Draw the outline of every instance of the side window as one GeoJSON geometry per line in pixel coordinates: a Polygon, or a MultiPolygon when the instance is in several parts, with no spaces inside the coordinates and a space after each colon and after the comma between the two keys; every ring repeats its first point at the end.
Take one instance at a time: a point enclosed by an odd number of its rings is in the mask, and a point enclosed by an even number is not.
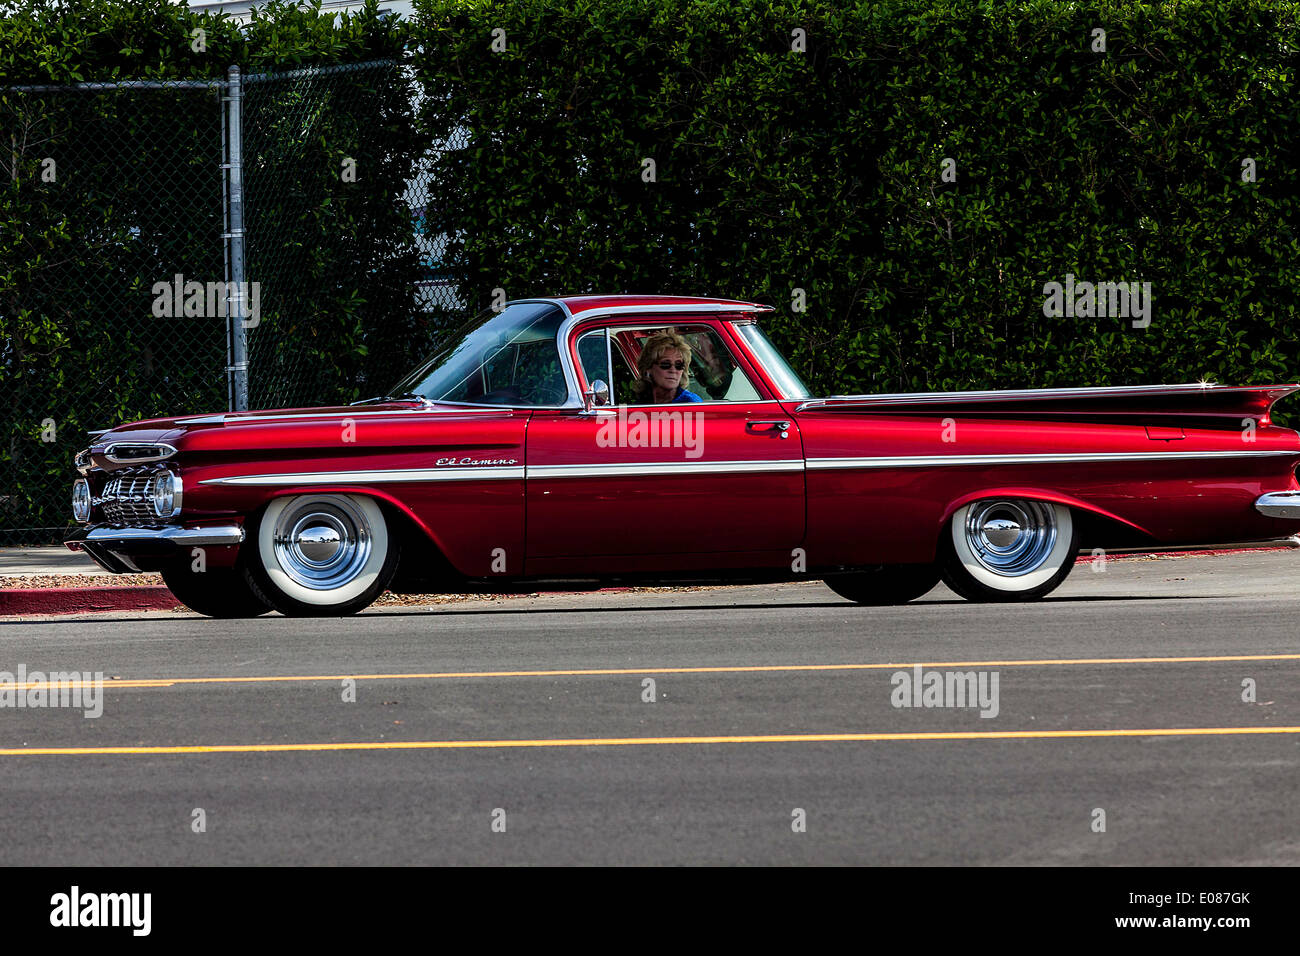
{"type": "Polygon", "coordinates": [[[748,402],[761,400],[759,394],[716,331],[710,328],[704,328],[696,331],[687,331],[682,334],[692,348],[690,389],[706,401],[748,402]]]}
{"type": "Polygon", "coordinates": [[[483,363],[478,371],[452,399],[492,404],[560,405],[567,397],[567,389],[556,351],[551,343],[542,341],[512,343],[498,350],[483,363]]]}
{"type": "Polygon", "coordinates": [[[606,330],[600,329],[585,333],[577,341],[577,353],[584,377],[588,386],[597,379],[606,382],[610,389],[610,404],[616,404],[615,385],[609,363],[610,348],[607,342],[606,330]]]}
{"type": "Polygon", "coordinates": [[[491,319],[492,313],[485,313],[475,320],[476,324],[451,347],[438,355],[421,370],[402,382],[403,387],[443,401],[510,406],[561,407],[568,399],[568,386],[555,338],[564,314],[555,306],[527,303],[506,307],[510,315],[491,319]]]}
{"type": "Polygon", "coordinates": [[[563,404],[567,397],[567,386],[554,343],[550,341],[520,342],[516,347],[518,353],[513,372],[513,387],[518,389],[524,404],[544,406],[563,404]]]}
{"type": "Polygon", "coordinates": [[[519,353],[519,345],[510,345],[502,349],[484,363],[481,370],[484,383],[483,387],[485,393],[490,393],[507,388],[515,379],[515,371],[518,363],[519,353]]]}
{"type": "Polygon", "coordinates": [[[638,362],[647,341],[657,333],[670,330],[684,338],[691,351],[689,374],[683,377],[684,387],[705,402],[743,402],[760,401],[761,397],[716,330],[706,326],[675,326],[657,327],[634,326],[610,328],[607,352],[605,329],[593,330],[582,334],[577,341],[577,352],[586,382],[602,379],[610,386],[611,404],[647,404],[637,386],[639,377],[638,362]]]}
{"type": "MultiPolygon", "coordinates": [[[[761,400],[761,396],[717,332],[709,327],[678,326],[669,328],[681,336],[691,349],[689,375],[685,377],[685,388],[705,402],[748,402],[761,400]]],[[[641,329],[629,332],[638,359],[647,340],[663,328],[641,329]]],[[[625,396],[625,401],[635,405],[635,398],[625,396]]],[[[631,390],[626,388],[623,394],[628,395],[631,390]]]]}

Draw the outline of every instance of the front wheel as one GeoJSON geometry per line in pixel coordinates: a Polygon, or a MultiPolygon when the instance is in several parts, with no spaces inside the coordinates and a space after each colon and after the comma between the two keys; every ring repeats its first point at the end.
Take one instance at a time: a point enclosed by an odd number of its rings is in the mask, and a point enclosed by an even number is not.
{"type": "Polygon", "coordinates": [[[253,591],[241,571],[233,569],[215,568],[196,573],[184,564],[163,569],[161,573],[165,584],[179,601],[193,611],[210,617],[228,619],[255,617],[272,611],[272,607],[253,591]]]}
{"type": "Polygon", "coordinates": [[[955,593],[975,602],[1019,602],[1039,599],[1059,586],[1075,565],[1078,528],[1067,506],[1025,499],[1000,498],[975,501],[955,511],[943,539],[942,579],[955,593]]]}
{"type": "Polygon", "coordinates": [[[289,616],[342,616],[359,612],[375,600],[391,580],[398,564],[400,548],[397,535],[391,533],[382,509],[373,499],[359,495],[320,494],[277,498],[266,507],[244,547],[249,551],[244,571],[253,590],[278,611],[289,616]]]}
{"type": "Polygon", "coordinates": [[[930,564],[913,565],[881,565],[871,569],[826,577],[823,582],[836,594],[863,605],[878,606],[903,604],[922,596],[936,586],[940,578],[940,572],[937,566],[930,564]]]}

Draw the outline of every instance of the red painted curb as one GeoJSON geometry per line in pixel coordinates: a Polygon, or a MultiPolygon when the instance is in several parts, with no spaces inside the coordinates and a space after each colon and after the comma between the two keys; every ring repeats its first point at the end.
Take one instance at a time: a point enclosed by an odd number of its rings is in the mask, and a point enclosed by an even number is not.
{"type": "Polygon", "coordinates": [[[170,610],[181,604],[166,586],[63,587],[7,590],[0,589],[0,616],[15,615],[37,615],[130,610],[170,610]]]}

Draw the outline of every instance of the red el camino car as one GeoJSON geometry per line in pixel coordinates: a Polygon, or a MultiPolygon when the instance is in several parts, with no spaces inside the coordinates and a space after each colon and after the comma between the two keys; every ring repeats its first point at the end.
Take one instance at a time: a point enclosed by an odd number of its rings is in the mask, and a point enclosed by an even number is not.
{"type": "Polygon", "coordinates": [[[350,406],[208,414],[138,422],[107,431],[78,456],[72,508],[82,526],[66,542],[110,571],[159,570],[176,596],[193,610],[212,616],[341,615],[364,609],[383,591],[535,590],[574,582],[821,579],[836,593],[862,604],[903,603],[944,581],[961,596],[981,602],[1038,599],[1062,583],[1081,549],[1274,539],[1300,532],[1300,434],[1270,424],[1272,403],[1299,388],[1193,385],[813,397],[763,333],[759,321],[769,307],[747,302],[679,297],[583,296],[514,301],[469,323],[387,396],[350,406]],[[661,405],[636,388],[658,370],[685,390],[660,391],[661,405]]]}

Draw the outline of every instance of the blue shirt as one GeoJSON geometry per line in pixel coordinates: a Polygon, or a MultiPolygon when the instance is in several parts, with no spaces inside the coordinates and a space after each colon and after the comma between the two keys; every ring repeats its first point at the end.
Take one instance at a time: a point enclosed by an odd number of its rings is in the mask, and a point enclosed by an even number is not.
{"type": "Polygon", "coordinates": [[[702,398],[696,394],[679,386],[678,394],[672,403],[689,402],[702,402],[702,398]]]}

